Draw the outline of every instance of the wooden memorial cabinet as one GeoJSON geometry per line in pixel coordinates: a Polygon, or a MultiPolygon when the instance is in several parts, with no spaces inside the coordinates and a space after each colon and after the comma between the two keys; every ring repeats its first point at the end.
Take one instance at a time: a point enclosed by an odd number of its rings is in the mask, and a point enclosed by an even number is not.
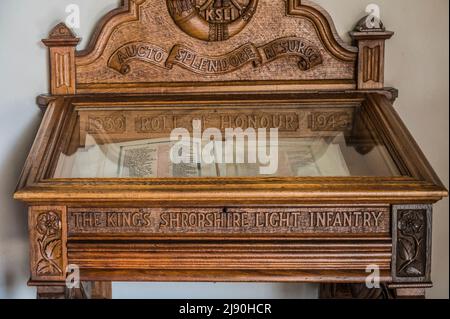
{"type": "Polygon", "coordinates": [[[31,258],[31,286],[37,286],[39,298],[111,298],[111,281],[306,282],[321,283],[321,298],[367,298],[422,297],[431,285],[431,237],[432,205],[448,194],[393,107],[397,90],[384,87],[384,42],[394,34],[381,27],[375,30],[363,18],[351,34],[355,46],[346,45],[338,36],[328,13],[308,0],[128,0],[101,20],[86,51],[76,51],[79,40],[63,23],[56,26],[44,42],[50,50],[51,94],[39,96],[38,102],[45,114],[14,197],[28,203],[31,258]],[[231,148],[232,163],[225,161],[227,129],[259,133],[242,140],[231,148]],[[66,287],[66,276],[74,266],[79,267],[82,284],[79,289],[66,287]],[[369,269],[379,269],[382,289],[368,289],[365,284],[369,269]],[[170,137],[177,127],[188,138],[175,153],[175,143],[170,137]],[[277,128],[278,140],[265,144],[259,138],[277,128]],[[243,161],[235,159],[250,150],[258,155],[255,164],[248,155],[243,161]],[[173,156],[178,154],[189,161],[177,163],[173,156]],[[277,161],[274,169],[260,170],[272,164],[267,158],[277,161]],[[203,156],[210,153],[210,162],[203,156]]]}

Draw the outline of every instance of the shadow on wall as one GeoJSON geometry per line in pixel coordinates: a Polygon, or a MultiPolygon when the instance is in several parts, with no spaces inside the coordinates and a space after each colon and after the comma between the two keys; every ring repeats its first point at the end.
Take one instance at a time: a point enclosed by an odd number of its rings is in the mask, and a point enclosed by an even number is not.
{"type": "MultiPolygon", "coordinates": [[[[31,122],[26,126],[26,130],[16,137],[12,148],[7,150],[0,164],[1,179],[0,186],[0,226],[0,298],[34,298],[36,289],[27,287],[26,282],[29,278],[28,255],[27,208],[25,204],[13,199],[13,194],[29,149],[31,148],[30,141],[34,141],[33,140],[41,121],[40,111],[37,111],[31,122]]],[[[11,116],[15,113],[10,112],[11,116]]],[[[12,123],[15,121],[11,118],[12,123]]]]}

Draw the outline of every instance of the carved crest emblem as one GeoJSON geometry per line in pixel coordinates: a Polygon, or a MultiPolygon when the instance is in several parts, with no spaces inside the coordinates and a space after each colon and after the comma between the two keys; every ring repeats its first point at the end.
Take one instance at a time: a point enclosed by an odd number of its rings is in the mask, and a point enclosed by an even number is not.
{"type": "Polygon", "coordinates": [[[170,14],[177,26],[186,33],[191,36],[198,39],[211,42],[227,40],[242,31],[256,12],[259,0],[166,0],[170,14]]]}

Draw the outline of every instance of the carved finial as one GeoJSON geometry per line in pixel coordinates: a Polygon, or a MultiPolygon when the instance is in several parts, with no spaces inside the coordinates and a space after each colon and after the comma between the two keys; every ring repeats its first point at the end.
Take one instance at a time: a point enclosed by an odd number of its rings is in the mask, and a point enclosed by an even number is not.
{"type": "Polygon", "coordinates": [[[384,77],[385,41],[395,34],[391,31],[387,31],[379,17],[379,7],[375,5],[372,5],[367,7],[366,11],[371,13],[358,21],[358,22],[353,32],[349,33],[358,46],[359,51],[358,62],[358,89],[384,89],[384,77]]]}
{"type": "Polygon", "coordinates": [[[49,36],[47,39],[43,39],[44,44],[48,46],[75,46],[79,43],[80,39],[76,37],[76,36],[68,26],[64,23],[60,23],[54,27],[49,34],[49,36]]]}
{"type": "Polygon", "coordinates": [[[76,47],[80,40],[64,23],[60,23],[52,29],[47,39],[43,39],[42,42],[49,48],[51,75],[51,94],[55,95],[72,94],[76,93],[76,76],[75,72],[76,68],[75,63],[75,53],[76,47]]]}
{"type": "Polygon", "coordinates": [[[52,39],[60,39],[65,38],[63,39],[72,38],[76,38],[76,37],[70,28],[64,23],[60,23],[54,27],[51,31],[49,35],[49,38],[52,39]]]}
{"type": "Polygon", "coordinates": [[[383,22],[379,19],[372,15],[368,15],[359,20],[354,29],[354,31],[359,32],[383,32],[387,30],[384,26],[383,22]]]}

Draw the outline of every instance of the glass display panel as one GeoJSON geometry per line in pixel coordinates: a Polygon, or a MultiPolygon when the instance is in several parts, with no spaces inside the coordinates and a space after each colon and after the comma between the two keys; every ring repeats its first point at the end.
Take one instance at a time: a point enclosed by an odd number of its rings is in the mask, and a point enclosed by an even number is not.
{"type": "Polygon", "coordinates": [[[310,108],[274,109],[239,109],[188,110],[184,109],[104,110],[86,108],[75,110],[73,122],[67,128],[70,133],[62,142],[60,151],[50,173],[53,178],[174,178],[225,177],[338,177],[361,176],[397,176],[401,175],[393,159],[368,118],[359,107],[319,109],[310,108]]]}

